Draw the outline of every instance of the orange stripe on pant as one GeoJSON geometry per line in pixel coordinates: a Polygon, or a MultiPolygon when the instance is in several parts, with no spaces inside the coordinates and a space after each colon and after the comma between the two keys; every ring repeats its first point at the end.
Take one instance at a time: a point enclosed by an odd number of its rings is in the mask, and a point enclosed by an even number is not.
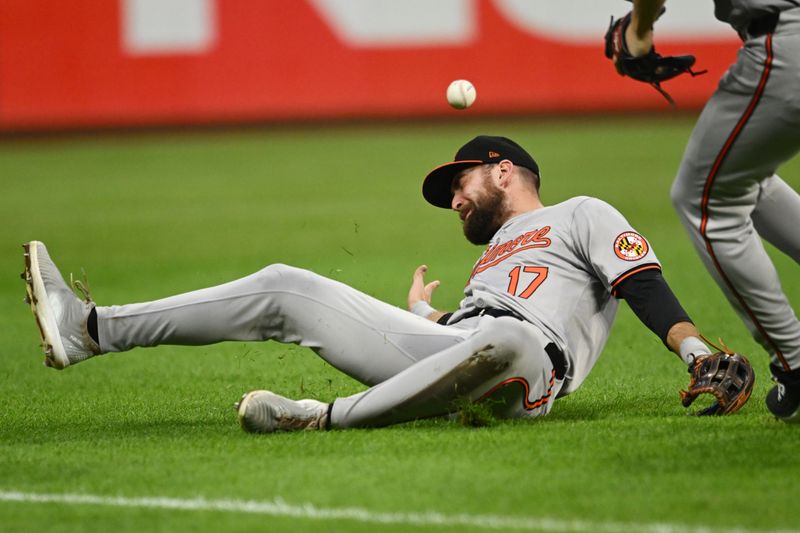
{"type": "Polygon", "coordinates": [[[521,377],[513,377],[505,380],[495,386],[482,396],[478,401],[484,400],[502,388],[513,383],[521,384],[524,390],[523,401],[523,405],[526,410],[532,410],[548,403],[550,399],[555,382],[555,369],[551,374],[548,390],[543,396],[532,402],[529,400],[530,386],[527,380],[521,377]]]}

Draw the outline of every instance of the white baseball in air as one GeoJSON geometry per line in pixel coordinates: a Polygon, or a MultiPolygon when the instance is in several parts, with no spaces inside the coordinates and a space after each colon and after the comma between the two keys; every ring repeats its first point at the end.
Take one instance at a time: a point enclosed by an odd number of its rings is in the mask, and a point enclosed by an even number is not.
{"type": "Polygon", "coordinates": [[[446,95],[448,103],[455,109],[465,109],[471,106],[476,101],[476,90],[473,84],[466,80],[460,79],[452,81],[447,89],[446,95]]]}

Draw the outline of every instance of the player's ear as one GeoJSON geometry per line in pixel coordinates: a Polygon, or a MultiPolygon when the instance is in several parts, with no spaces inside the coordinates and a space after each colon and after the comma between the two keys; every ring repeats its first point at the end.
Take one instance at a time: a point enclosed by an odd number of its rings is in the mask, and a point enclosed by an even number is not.
{"type": "Polygon", "coordinates": [[[502,160],[499,164],[500,171],[498,185],[503,188],[508,186],[514,169],[514,165],[511,161],[507,160],[502,160]]]}

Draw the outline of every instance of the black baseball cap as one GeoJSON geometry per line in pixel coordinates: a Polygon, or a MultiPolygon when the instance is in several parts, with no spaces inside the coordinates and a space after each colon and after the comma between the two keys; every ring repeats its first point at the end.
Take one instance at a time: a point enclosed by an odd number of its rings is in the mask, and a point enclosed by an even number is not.
{"type": "Polygon", "coordinates": [[[460,172],[468,168],[482,164],[497,163],[506,159],[519,166],[527,168],[539,175],[539,169],[537,164],[530,154],[515,142],[505,137],[480,135],[476,137],[461,147],[455,154],[454,161],[443,164],[435,168],[425,177],[422,188],[422,192],[425,199],[434,206],[450,209],[453,196],[451,189],[453,178],[460,172]]]}

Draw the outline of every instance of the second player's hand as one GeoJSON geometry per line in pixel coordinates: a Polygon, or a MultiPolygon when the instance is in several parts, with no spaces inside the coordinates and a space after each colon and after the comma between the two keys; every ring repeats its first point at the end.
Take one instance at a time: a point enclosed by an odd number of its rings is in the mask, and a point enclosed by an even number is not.
{"type": "Polygon", "coordinates": [[[624,36],[625,44],[630,54],[634,57],[640,57],[646,55],[653,48],[653,25],[663,12],[664,0],[635,0],[631,15],[631,21],[626,30],[624,36]]]}
{"type": "Polygon", "coordinates": [[[653,48],[653,30],[648,30],[639,35],[634,29],[634,25],[632,22],[625,31],[625,43],[630,54],[634,57],[640,57],[646,55],[653,48]]]}

